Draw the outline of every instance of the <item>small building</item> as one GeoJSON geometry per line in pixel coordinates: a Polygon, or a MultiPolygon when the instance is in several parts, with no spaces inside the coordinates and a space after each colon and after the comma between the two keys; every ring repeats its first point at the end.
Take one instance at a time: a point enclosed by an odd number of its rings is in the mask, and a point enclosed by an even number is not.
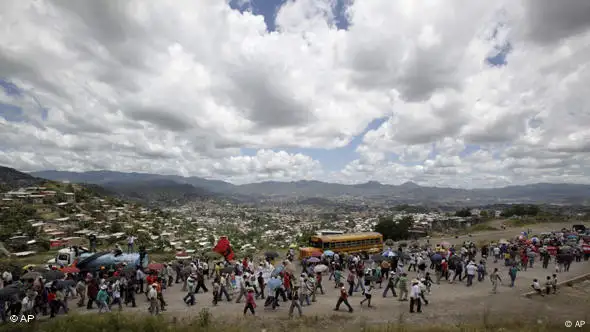
{"type": "Polygon", "coordinates": [[[74,203],[75,201],[75,194],[70,192],[68,192],[64,193],[64,194],[66,198],[66,201],[70,203],[74,203]]]}

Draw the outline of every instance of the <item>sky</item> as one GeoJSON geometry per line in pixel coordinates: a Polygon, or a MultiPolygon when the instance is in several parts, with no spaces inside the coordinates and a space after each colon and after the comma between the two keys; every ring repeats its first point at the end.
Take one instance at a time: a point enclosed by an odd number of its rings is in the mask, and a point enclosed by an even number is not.
{"type": "Polygon", "coordinates": [[[238,183],[309,180],[349,183],[373,181],[397,185],[409,181],[423,185],[469,188],[496,187],[543,182],[590,184],[590,95],[586,92],[590,78],[590,2],[583,0],[503,0],[491,2],[460,0],[369,0],[189,0],[167,1],[17,0],[0,2],[0,130],[0,164],[24,171],[53,170],[73,171],[106,170],[196,176],[238,183]]]}

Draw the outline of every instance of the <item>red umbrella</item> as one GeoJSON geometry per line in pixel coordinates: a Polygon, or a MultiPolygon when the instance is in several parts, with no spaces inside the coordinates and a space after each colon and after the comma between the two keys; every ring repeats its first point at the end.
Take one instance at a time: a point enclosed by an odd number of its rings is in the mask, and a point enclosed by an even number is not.
{"type": "Polygon", "coordinates": [[[163,268],[163,264],[157,263],[152,263],[148,265],[148,269],[158,271],[162,269],[163,268]]]}
{"type": "Polygon", "coordinates": [[[315,251],[311,253],[311,256],[314,257],[319,257],[323,254],[321,253],[323,252],[315,251]]]}
{"type": "Polygon", "coordinates": [[[61,271],[64,273],[79,273],[80,271],[81,270],[73,266],[66,266],[68,267],[64,267],[61,271]]]}

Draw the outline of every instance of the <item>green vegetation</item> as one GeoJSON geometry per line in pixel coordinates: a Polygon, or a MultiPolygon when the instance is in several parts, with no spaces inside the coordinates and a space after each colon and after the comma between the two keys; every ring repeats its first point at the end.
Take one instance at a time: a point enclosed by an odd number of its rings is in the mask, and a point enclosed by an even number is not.
{"type": "Polygon", "coordinates": [[[474,225],[469,228],[468,229],[469,232],[476,232],[491,231],[495,231],[499,230],[499,229],[490,225],[483,223],[481,224],[474,225]]]}
{"type": "Polygon", "coordinates": [[[393,210],[401,212],[412,213],[425,213],[429,212],[429,209],[423,206],[417,205],[402,204],[395,207],[393,210]]]}
{"type": "Polygon", "coordinates": [[[406,216],[396,221],[393,217],[381,217],[375,227],[375,231],[382,234],[385,239],[390,239],[394,241],[404,240],[409,238],[409,230],[413,222],[413,216],[406,216]]]}
{"type": "Polygon", "coordinates": [[[539,206],[533,205],[513,205],[503,211],[502,211],[501,215],[502,217],[506,217],[519,216],[519,217],[526,216],[536,216],[539,214],[540,210],[539,206]]]}
{"type": "Polygon", "coordinates": [[[396,323],[370,324],[363,320],[358,321],[351,317],[336,315],[323,317],[317,316],[306,316],[294,319],[254,319],[250,317],[219,320],[214,319],[207,309],[203,309],[195,319],[186,319],[174,317],[170,318],[163,316],[153,317],[145,315],[132,315],[119,313],[83,315],[70,315],[47,321],[37,321],[30,323],[8,324],[1,327],[0,331],[15,332],[27,332],[32,330],[44,332],[76,332],[80,331],[91,332],[115,331],[126,332],[183,332],[193,331],[208,332],[213,331],[236,332],[256,331],[277,332],[281,331],[298,332],[306,332],[326,330],[338,330],[348,332],[358,331],[373,332],[412,332],[416,331],[433,332],[462,331],[467,332],[492,331],[515,332],[569,331],[562,322],[549,323],[544,320],[539,321],[523,319],[507,320],[501,320],[497,323],[490,322],[486,316],[479,324],[437,325],[424,326],[405,323],[402,316],[396,323]]]}
{"type": "Polygon", "coordinates": [[[472,215],[471,210],[467,208],[463,208],[455,213],[455,216],[460,217],[466,218],[467,217],[471,217],[472,215]]]}
{"type": "Polygon", "coordinates": [[[27,205],[19,204],[11,207],[0,209],[0,242],[5,241],[16,233],[22,233],[25,235],[32,237],[36,236],[36,231],[27,220],[39,218],[35,209],[27,205]]]}
{"type": "Polygon", "coordinates": [[[528,217],[529,218],[524,217],[526,218],[506,220],[505,224],[509,227],[521,227],[529,225],[537,224],[541,222],[542,221],[538,219],[533,217],[534,218],[528,217]]]}

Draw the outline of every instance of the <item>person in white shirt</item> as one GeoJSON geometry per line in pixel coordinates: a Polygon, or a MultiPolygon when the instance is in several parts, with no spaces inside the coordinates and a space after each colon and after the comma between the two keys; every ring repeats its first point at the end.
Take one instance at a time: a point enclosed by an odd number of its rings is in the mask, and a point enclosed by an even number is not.
{"type": "Polygon", "coordinates": [[[363,305],[365,301],[368,301],[368,307],[370,308],[374,307],[371,304],[372,293],[373,287],[374,286],[370,285],[366,287],[364,291],[365,299],[360,302],[361,307],[363,305]]]}
{"type": "Polygon", "coordinates": [[[131,235],[130,235],[127,240],[128,246],[128,253],[132,253],[134,248],[134,240],[136,239],[135,236],[131,235]]]}
{"type": "Polygon", "coordinates": [[[542,289],[538,281],[538,279],[534,279],[533,282],[534,283],[530,286],[534,289],[534,291],[538,293],[539,295],[544,296],[542,289]]]}
{"type": "Polygon", "coordinates": [[[11,284],[13,279],[12,273],[8,271],[4,271],[2,275],[2,278],[4,282],[4,286],[11,284]]]}
{"type": "Polygon", "coordinates": [[[472,286],[472,283],[477,271],[477,267],[473,261],[469,263],[466,268],[467,272],[467,287],[472,286]]]}
{"type": "Polygon", "coordinates": [[[418,280],[413,279],[415,280],[412,280],[412,286],[410,292],[410,313],[414,313],[414,307],[416,307],[416,312],[421,313],[421,291],[418,280]]]}
{"type": "Polygon", "coordinates": [[[159,314],[160,310],[158,303],[157,295],[156,284],[152,284],[147,294],[148,299],[150,304],[149,308],[149,312],[153,315],[155,315],[159,314]]]}

